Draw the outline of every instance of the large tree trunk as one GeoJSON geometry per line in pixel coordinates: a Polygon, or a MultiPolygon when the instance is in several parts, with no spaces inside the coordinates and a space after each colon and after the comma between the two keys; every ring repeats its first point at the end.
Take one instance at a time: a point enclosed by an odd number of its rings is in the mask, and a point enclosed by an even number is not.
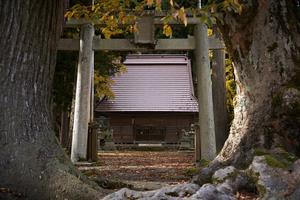
{"type": "Polygon", "coordinates": [[[242,15],[227,12],[223,13],[224,19],[224,24],[219,26],[229,52],[233,57],[235,65],[235,71],[237,82],[237,91],[236,104],[234,112],[234,118],[229,137],[220,153],[215,161],[238,166],[245,166],[252,160],[253,154],[255,148],[271,148],[280,146],[290,151],[299,155],[300,123],[300,94],[299,90],[300,86],[299,82],[300,76],[300,34],[299,1],[295,0],[254,0],[250,1],[244,1],[242,15]]]}
{"type": "Polygon", "coordinates": [[[72,165],[59,146],[54,134],[51,113],[51,88],[55,65],[56,48],[63,19],[64,1],[58,0],[33,1],[29,0],[9,1],[0,1],[0,75],[0,155],[0,187],[5,187],[24,194],[29,199],[97,199],[101,194],[80,180],[80,175],[72,165]]]}

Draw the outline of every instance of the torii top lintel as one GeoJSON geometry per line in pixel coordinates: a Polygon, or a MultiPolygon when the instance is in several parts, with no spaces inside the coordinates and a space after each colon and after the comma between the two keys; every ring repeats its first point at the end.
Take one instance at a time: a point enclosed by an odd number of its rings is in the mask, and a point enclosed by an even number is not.
{"type": "MultiPolygon", "coordinates": [[[[155,30],[154,25],[158,24],[163,24],[161,17],[145,15],[140,18],[137,22],[139,32],[135,34],[134,40],[124,39],[103,39],[99,37],[94,37],[93,42],[93,50],[96,51],[106,50],[109,51],[141,51],[150,50],[154,51],[177,50],[195,50],[195,41],[194,37],[183,38],[165,39],[154,39],[154,32],[155,30]]],[[[68,51],[78,51],[80,47],[79,44],[79,39],[65,39],[61,38],[59,42],[58,49],[68,51]]],[[[208,49],[224,49],[225,47],[223,41],[213,35],[208,38],[208,49]]],[[[73,20],[66,21],[65,27],[78,27],[91,22],[83,19],[77,20],[71,19],[73,20]]],[[[188,17],[187,20],[188,24],[193,24],[195,25],[200,23],[199,19],[194,17],[188,17]]],[[[181,24],[176,20],[170,22],[170,24],[181,24]]],[[[93,25],[102,25],[96,23],[93,25]]]]}

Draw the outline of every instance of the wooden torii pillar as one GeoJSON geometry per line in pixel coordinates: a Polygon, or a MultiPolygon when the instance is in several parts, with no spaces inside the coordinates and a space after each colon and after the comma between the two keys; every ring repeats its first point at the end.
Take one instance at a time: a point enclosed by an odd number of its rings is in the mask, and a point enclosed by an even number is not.
{"type": "MultiPolygon", "coordinates": [[[[226,92],[226,75],[225,52],[225,48],[221,49],[216,49],[212,50],[213,56],[211,64],[212,73],[211,78],[212,76],[212,83],[213,105],[215,124],[216,149],[218,153],[222,148],[227,138],[229,133],[228,122],[227,103],[226,92]]],[[[218,38],[222,38],[216,27],[213,27],[214,35],[218,38]]]]}
{"type": "Polygon", "coordinates": [[[73,131],[71,153],[71,158],[72,162],[76,162],[82,160],[87,160],[88,133],[88,125],[92,117],[91,107],[93,110],[93,106],[91,106],[92,76],[94,65],[94,53],[93,49],[94,27],[90,24],[83,24],[81,27],[80,38],[80,42],[79,57],[77,77],[75,102],[74,119],[73,131]]]}
{"type": "Polygon", "coordinates": [[[196,162],[200,162],[200,159],[211,160],[216,156],[216,146],[214,116],[213,108],[212,89],[211,73],[209,55],[207,25],[200,23],[195,25],[194,34],[196,44],[195,51],[195,62],[197,70],[197,91],[198,95],[199,121],[199,127],[197,133],[196,131],[195,150],[196,162]]]}

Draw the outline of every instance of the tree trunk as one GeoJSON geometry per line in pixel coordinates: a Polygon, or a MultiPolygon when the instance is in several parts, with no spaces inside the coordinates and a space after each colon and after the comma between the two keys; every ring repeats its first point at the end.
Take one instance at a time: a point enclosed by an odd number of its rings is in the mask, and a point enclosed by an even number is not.
{"type": "Polygon", "coordinates": [[[51,90],[55,64],[56,48],[63,19],[64,1],[56,0],[35,1],[27,0],[19,1],[0,1],[0,46],[0,114],[0,187],[6,187],[23,194],[29,199],[98,199],[101,194],[80,180],[80,175],[73,166],[60,147],[54,135],[51,112],[51,90]]]}
{"type": "Polygon", "coordinates": [[[236,105],[234,111],[234,118],[229,137],[220,153],[214,161],[225,163],[229,163],[238,166],[245,166],[252,160],[253,154],[255,148],[265,148],[269,149],[280,146],[287,150],[299,155],[300,123],[300,94],[299,90],[300,86],[299,82],[300,76],[300,38],[299,1],[295,0],[273,0],[263,1],[254,0],[250,1],[244,1],[242,15],[227,12],[223,14],[224,24],[219,26],[224,38],[227,49],[232,56],[235,64],[235,71],[237,83],[237,88],[236,105]]]}

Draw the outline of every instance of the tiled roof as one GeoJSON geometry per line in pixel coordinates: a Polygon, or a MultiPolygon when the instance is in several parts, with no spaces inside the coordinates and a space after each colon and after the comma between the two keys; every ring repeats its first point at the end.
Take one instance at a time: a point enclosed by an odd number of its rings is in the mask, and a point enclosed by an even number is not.
{"type": "Polygon", "coordinates": [[[104,100],[95,110],[99,112],[117,112],[140,111],[174,112],[198,112],[198,107],[197,100],[194,96],[192,81],[190,62],[186,56],[182,55],[144,55],[129,55],[124,63],[127,68],[127,72],[117,77],[113,77],[115,84],[111,87],[115,95],[115,99],[111,100],[104,100]]]}

